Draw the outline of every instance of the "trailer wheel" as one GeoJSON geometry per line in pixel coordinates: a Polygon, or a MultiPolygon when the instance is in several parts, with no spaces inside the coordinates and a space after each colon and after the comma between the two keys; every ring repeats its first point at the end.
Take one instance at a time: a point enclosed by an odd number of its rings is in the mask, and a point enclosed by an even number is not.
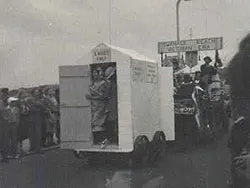
{"type": "Polygon", "coordinates": [[[149,159],[149,141],[147,137],[145,136],[138,136],[135,141],[134,146],[134,150],[129,158],[129,166],[136,166],[138,165],[143,166],[147,164],[149,159]]]}
{"type": "Polygon", "coordinates": [[[157,131],[154,136],[151,145],[152,143],[152,148],[151,146],[152,151],[149,153],[153,154],[152,159],[153,161],[157,161],[158,159],[163,160],[165,156],[166,152],[166,137],[164,133],[165,132],[159,131],[157,131]]]}
{"type": "Polygon", "coordinates": [[[74,150],[73,153],[76,158],[80,159],[80,152],[76,150],[74,150]]]}
{"type": "Polygon", "coordinates": [[[74,150],[73,153],[75,156],[77,158],[82,160],[84,164],[88,165],[92,165],[94,162],[93,156],[89,153],[78,151],[74,150]]]}

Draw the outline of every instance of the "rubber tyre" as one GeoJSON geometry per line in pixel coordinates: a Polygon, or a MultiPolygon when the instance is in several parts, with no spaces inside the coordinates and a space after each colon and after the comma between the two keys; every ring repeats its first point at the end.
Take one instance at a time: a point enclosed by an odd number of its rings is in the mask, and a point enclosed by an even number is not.
{"type": "Polygon", "coordinates": [[[134,146],[134,150],[131,154],[129,158],[129,165],[130,167],[141,166],[141,167],[147,165],[149,160],[149,141],[147,137],[145,136],[138,136],[135,141],[134,146]]]}
{"type": "Polygon", "coordinates": [[[92,155],[89,153],[81,152],[73,151],[73,155],[74,154],[76,158],[83,160],[84,164],[89,165],[93,165],[94,164],[94,160],[92,155]]]}
{"type": "Polygon", "coordinates": [[[151,157],[153,163],[154,160],[155,161],[160,160],[164,160],[166,152],[166,137],[164,133],[165,132],[159,131],[158,130],[155,134],[151,143],[151,147],[153,151],[149,153],[153,154],[152,159],[151,157]]]}
{"type": "Polygon", "coordinates": [[[76,158],[80,159],[80,152],[78,152],[75,150],[74,149],[73,153],[76,158]]]}

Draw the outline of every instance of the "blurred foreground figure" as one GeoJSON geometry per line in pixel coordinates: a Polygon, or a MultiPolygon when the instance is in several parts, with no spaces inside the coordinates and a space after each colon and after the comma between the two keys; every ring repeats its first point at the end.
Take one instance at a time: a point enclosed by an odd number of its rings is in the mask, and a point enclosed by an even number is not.
{"type": "Polygon", "coordinates": [[[250,33],[241,42],[239,46],[239,50],[233,58],[230,63],[229,68],[229,83],[231,86],[231,91],[232,103],[235,110],[234,115],[235,121],[231,131],[231,135],[229,140],[228,145],[231,151],[232,157],[232,186],[239,188],[245,188],[250,187],[250,138],[250,33]]]}

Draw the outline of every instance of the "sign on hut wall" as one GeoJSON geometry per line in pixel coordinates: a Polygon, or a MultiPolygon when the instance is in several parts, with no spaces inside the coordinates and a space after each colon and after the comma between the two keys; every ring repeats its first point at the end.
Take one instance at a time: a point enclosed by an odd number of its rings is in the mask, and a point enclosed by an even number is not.
{"type": "Polygon", "coordinates": [[[132,69],[132,80],[136,82],[142,82],[144,81],[145,67],[143,63],[137,62],[133,62],[131,67],[132,69]]]}
{"type": "Polygon", "coordinates": [[[158,73],[157,68],[157,64],[153,63],[147,63],[146,66],[146,73],[145,78],[147,83],[157,83],[158,79],[157,78],[158,73]]]}
{"type": "Polygon", "coordinates": [[[153,83],[155,83],[154,84],[158,82],[158,69],[157,64],[153,63],[149,63],[141,62],[134,61],[132,64],[131,68],[132,70],[132,79],[135,83],[136,82],[153,83]]]}
{"type": "Polygon", "coordinates": [[[104,63],[111,62],[111,49],[107,46],[103,44],[100,45],[93,49],[92,53],[92,57],[93,63],[104,63]]]}

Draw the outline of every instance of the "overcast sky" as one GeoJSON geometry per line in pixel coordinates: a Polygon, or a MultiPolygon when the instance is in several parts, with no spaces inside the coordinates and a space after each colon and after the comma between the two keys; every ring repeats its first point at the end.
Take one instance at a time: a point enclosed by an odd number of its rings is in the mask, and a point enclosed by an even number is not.
{"type": "MultiPolygon", "coordinates": [[[[49,83],[54,83],[58,81],[57,65],[72,64],[99,43],[104,42],[109,42],[109,0],[0,0],[0,81],[0,87],[5,86],[13,87],[28,86],[49,83]]],[[[157,51],[157,42],[161,41],[176,40],[176,35],[175,0],[112,0],[112,34],[112,44],[120,47],[131,48],[143,54],[152,58],[158,58],[157,51]]],[[[250,30],[250,16],[249,12],[250,0],[193,0],[189,2],[182,1],[180,10],[181,39],[190,39],[190,28],[192,28],[192,38],[209,37],[224,37],[224,49],[220,53],[226,63],[235,52],[240,39],[250,30]]]]}

